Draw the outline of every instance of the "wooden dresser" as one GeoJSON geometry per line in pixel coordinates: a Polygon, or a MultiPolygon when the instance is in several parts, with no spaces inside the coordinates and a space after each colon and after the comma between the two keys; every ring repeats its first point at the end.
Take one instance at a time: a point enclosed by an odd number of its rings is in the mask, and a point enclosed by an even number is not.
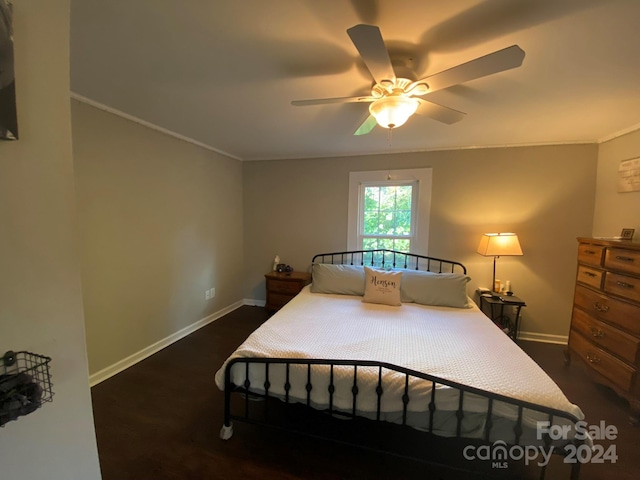
{"type": "Polygon", "coordinates": [[[630,402],[633,423],[640,421],[640,380],[638,373],[640,362],[640,243],[631,241],[578,238],[578,265],[567,361],[572,353],[583,360],[588,367],[588,371],[595,380],[610,387],[630,402]]]}
{"type": "Polygon", "coordinates": [[[271,272],[265,275],[266,281],[266,294],[267,296],[265,308],[271,312],[278,310],[288,302],[303,289],[302,288],[311,282],[311,274],[307,272],[297,272],[271,272]]]}

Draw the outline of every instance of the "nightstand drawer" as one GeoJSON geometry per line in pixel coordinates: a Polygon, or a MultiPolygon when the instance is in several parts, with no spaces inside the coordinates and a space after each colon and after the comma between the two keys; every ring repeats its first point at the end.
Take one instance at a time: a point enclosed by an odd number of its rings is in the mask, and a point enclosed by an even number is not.
{"type": "Polygon", "coordinates": [[[583,265],[579,265],[577,275],[577,281],[584,284],[589,285],[595,288],[600,288],[602,283],[603,273],[602,271],[597,269],[588,267],[583,265]]]}
{"type": "Polygon", "coordinates": [[[626,391],[630,391],[636,370],[593,344],[580,334],[573,328],[570,337],[570,345],[572,349],[596,371],[621,388],[626,391]]]}
{"type": "Polygon", "coordinates": [[[292,299],[294,295],[287,295],[269,292],[267,302],[270,307],[275,309],[279,309],[287,303],[292,299]]]}
{"type": "Polygon", "coordinates": [[[578,262],[596,266],[602,266],[602,258],[606,247],[583,243],[579,244],[578,251],[578,262]]]}
{"type": "Polygon", "coordinates": [[[311,282],[311,274],[307,272],[302,272],[295,271],[291,272],[271,272],[265,275],[266,281],[267,300],[265,306],[267,310],[272,311],[278,310],[287,303],[294,297],[307,285],[311,282]]]}
{"type": "Polygon", "coordinates": [[[633,274],[640,274],[640,252],[615,248],[611,248],[607,250],[605,258],[605,267],[609,269],[616,270],[633,274]]]}
{"type": "Polygon", "coordinates": [[[304,285],[301,281],[295,281],[275,279],[267,279],[267,288],[269,292],[274,292],[285,294],[294,295],[298,293],[304,285]]]}
{"type": "Polygon", "coordinates": [[[633,364],[635,363],[637,358],[640,339],[597,320],[591,317],[585,312],[578,308],[574,308],[572,320],[572,327],[593,342],[606,349],[617,356],[633,364]]]}

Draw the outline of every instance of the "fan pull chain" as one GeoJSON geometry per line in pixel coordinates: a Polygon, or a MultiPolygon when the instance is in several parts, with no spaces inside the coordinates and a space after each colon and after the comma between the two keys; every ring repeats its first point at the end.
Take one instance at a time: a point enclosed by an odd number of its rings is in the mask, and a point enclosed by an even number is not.
{"type": "Polygon", "coordinates": [[[388,146],[391,147],[392,145],[392,136],[393,128],[389,128],[388,131],[388,146]]]}

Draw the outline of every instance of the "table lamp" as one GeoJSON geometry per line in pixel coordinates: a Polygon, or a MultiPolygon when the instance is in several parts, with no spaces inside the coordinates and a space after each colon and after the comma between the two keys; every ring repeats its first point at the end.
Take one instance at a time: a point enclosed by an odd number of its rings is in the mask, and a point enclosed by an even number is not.
{"type": "Polygon", "coordinates": [[[499,256],[518,256],[523,255],[523,253],[518,240],[518,236],[514,233],[487,233],[482,236],[477,252],[482,256],[494,256],[493,267],[493,277],[492,290],[495,290],[496,272],[496,261],[499,256]]]}

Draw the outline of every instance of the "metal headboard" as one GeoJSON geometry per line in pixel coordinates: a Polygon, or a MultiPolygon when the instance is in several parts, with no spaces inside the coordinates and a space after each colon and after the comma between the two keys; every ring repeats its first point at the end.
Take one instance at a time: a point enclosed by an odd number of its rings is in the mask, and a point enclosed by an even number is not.
{"type": "Polygon", "coordinates": [[[461,263],[449,260],[409,253],[385,249],[377,249],[373,250],[361,250],[315,254],[312,260],[312,264],[323,263],[346,265],[371,266],[381,268],[401,268],[428,271],[436,273],[461,273],[466,274],[466,267],[461,263]]]}

